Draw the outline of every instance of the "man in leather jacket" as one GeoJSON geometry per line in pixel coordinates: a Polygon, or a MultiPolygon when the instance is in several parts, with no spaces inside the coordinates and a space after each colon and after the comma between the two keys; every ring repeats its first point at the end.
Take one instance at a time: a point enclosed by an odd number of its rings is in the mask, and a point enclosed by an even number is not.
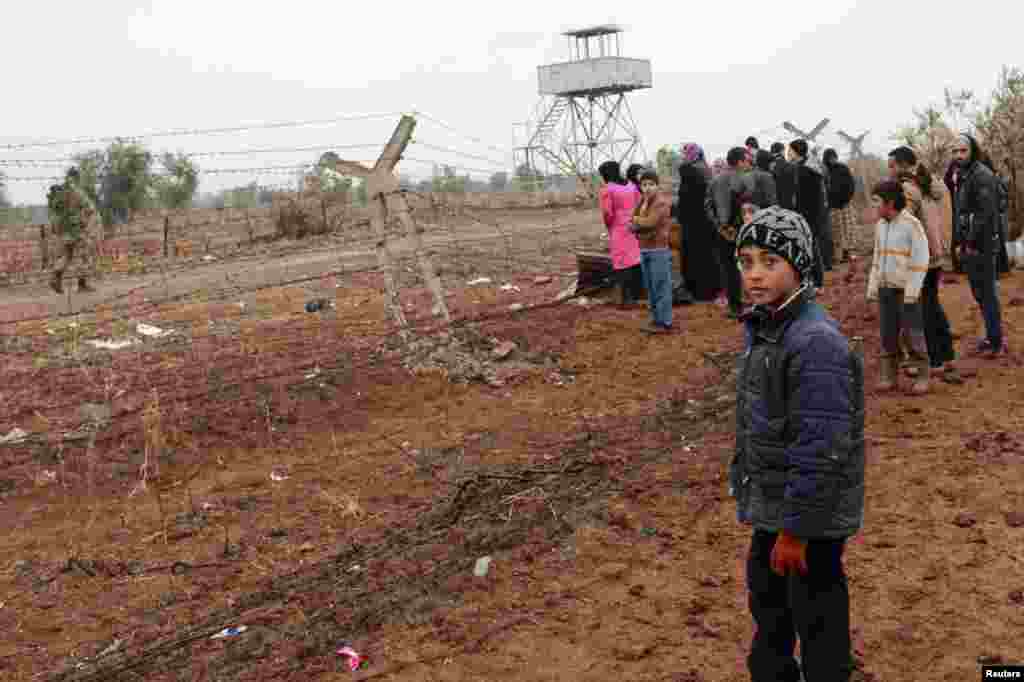
{"type": "Polygon", "coordinates": [[[975,348],[980,354],[997,355],[1006,351],[1003,336],[998,282],[997,253],[1000,244],[999,201],[997,179],[989,168],[981,162],[982,150],[974,137],[963,133],[953,147],[953,159],[957,167],[955,172],[954,229],[959,250],[959,260],[968,276],[972,293],[980,308],[985,322],[986,338],[975,348]]]}

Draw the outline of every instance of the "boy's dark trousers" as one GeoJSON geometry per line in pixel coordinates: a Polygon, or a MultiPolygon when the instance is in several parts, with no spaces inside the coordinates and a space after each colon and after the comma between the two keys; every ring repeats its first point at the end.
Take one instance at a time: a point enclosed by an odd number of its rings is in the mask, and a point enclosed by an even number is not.
{"type": "Polygon", "coordinates": [[[724,238],[719,233],[716,237],[719,264],[725,286],[730,309],[738,314],[742,308],[743,299],[741,278],[737,263],[735,243],[724,238]]]}
{"type": "Polygon", "coordinates": [[[928,357],[927,345],[924,334],[921,302],[904,303],[904,289],[881,287],[878,292],[881,343],[883,355],[892,357],[900,355],[900,332],[906,330],[910,345],[911,358],[919,359],[928,357]]]}
{"type": "Polygon", "coordinates": [[[807,574],[778,575],[771,570],[770,559],[777,533],[755,530],[746,567],[750,609],[756,626],[748,666],[752,682],[799,682],[801,666],[806,682],[847,682],[853,670],[849,621],[849,594],[842,561],[845,539],[812,539],[807,542],[807,574]],[[794,659],[797,636],[800,640],[801,665],[794,659]]]}
{"type": "Polygon", "coordinates": [[[941,368],[945,363],[952,362],[955,358],[954,342],[949,321],[939,298],[939,286],[941,275],[941,266],[929,269],[920,293],[920,301],[927,349],[931,368],[941,368]]]}
{"type": "Polygon", "coordinates": [[[620,287],[622,296],[621,300],[623,304],[630,304],[640,302],[643,297],[644,286],[642,268],[639,263],[634,266],[615,271],[615,276],[620,287]]]}

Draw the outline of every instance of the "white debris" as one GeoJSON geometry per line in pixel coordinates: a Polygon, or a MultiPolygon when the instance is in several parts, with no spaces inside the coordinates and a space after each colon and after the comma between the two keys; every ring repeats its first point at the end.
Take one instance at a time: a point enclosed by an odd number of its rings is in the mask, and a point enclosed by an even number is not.
{"type": "Polygon", "coordinates": [[[173,334],[173,331],[169,330],[165,330],[155,326],[143,323],[139,323],[136,328],[136,331],[141,335],[153,338],[161,338],[173,334]]]}
{"type": "Polygon", "coordinates": [[[505,284],[500,286],[500,290],[502,291],[519,293],[521,290],[518,286],[510,284],[505,284]]]}
{"type": "Polygon", "coordinates": [[[568,287],[559,293],[556,297],[556,301],[562,301],[567,299],[575,295],[577,287],[578,280],[574,279],[568,287]]]}
{"type": "Polygon", "coordinates": [[[524,309],[526,307],[522,304],[518,303],[514,304],[511,304],[508,309],[511,311],[520,311],[524,309]]]}
{"type": "Polygon", "coordinates": [[[109,655],[119,650],[123,642],[123,639],[115,639],[110,645],[101,651],[98,655],[98,657],[101,657],[109,655]]]}
{"type": "Polygon", "coordinates": [[[218,260],[216,257],[210,254],[209,254],[202,256],[202,260],[205,262],[212,262],[218,260]]]}
{"type": "Polygon", "coordinates": [[[576,299],[576,304],[582,306],[587,306],[591,305],[591,300],[584,296],[576,299]]]}
{"type": "Polygon", "coordinates": [[[86,340],[85,342],[98,349],[113,350],[120,350],[131,346],[136,343],[136,339],[125,339],[117,341],[111,339],[107,340],[101,339],[86,340]]]}
{"type": "Polygon", "coordinates": [[[0,437],[0,445],[15,444],[22,442],[29,436],[29,433],[20,428],[16,427],[4,436],[0,437]]]}
{"type": "Polygon", "coordinates": [[[473,286],[492,283],[492,280],[487,277],[481,277],[468,281],[467,284],[469,286],[473,286]]]}
{"type": "Polygon", "coordinates": [[[280,482],[288,479],[289,477],[288,475],[282,472],[272,471],[270,475],[270,479],[276,482],[280,482]]]}
{"type": "Polygon", "coordinates": [[[480,578],[484,577],[488,574],[492,559],[490,556],[485,556],[478,559],[475,564],[473,572],[476,577],[480,578]]]}

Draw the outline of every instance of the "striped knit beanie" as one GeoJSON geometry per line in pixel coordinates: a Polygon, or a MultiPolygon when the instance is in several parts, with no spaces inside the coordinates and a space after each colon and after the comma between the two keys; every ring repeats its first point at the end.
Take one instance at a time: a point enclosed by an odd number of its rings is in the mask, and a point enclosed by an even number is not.
{"type": "Polygon", "coordinates": [[[736,240],[736,253],[745,246],[754,246],[766,249],[778,254],[793,266],[799,274],[802,281],[809,281],[812,275],[813,253],[812,233],[806,220],[797,212],[772,206],[756,212],[751,221],[741,227],[736,240]]]}

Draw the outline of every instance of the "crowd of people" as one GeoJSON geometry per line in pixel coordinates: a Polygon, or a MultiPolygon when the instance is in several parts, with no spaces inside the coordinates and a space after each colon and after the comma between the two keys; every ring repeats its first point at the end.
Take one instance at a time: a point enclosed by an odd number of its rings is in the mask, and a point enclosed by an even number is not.
{"type": "MultiPolygon", "coordinates": [[[[753,136],[742,146],[733,147],[722,162],[710,165],[698,143],[681,145],[678,197],[667,218],[664,214],[668,201],[659,190],[661,179],[651,170],[635,163],[624,173],[615,161],[604,162],[598,169],[603,180],[600,201],[608,232],[612,262],[625,304],[636,304],[647,290],[652,321],[644,330],[658,335],[672,331],[671,304],[716,301],[732,319],[741,317],[746,299],[736,262],[736,235],[757,211],[773,206],[799,213],[813,234],[811,282],[818,293],[824,289],[824,274],[851,260],[859,218],[853,204],[858,182],[834,149],[825,149],[820,164],[811,163],[807,140],[798,139],[762,150],[753,136]],[[679,269],[674,272],[670,255],[674,236],[679,242],[679,269]],[[648,192],[642,188],[643,177],[649,181],[648,192]],[[679,233],[671,233],[673,217],[679,233]],[[656,229],[648,224],[652,219],[661,225],[656,229]]],[[[919,161],[910,146],[895,147],[888,157],[889,179],[900,187],[904,198],[895,213],[881,213],[893,187],[884,183],[871,191],[880,219],[868,296],[879,296],[884,350],[880,388],[897,386],[899,370],[915,379],[912,392],[926,392],[931,373],[953,384],[962,382],[955,361],[952,331],[938,296],[943,262],[949,257],[955,269],[966,274],[985,321],[986,334],[974,350],[991,356],[1005,353],[999,302],[998,275],[1007,272],[1007,188],[974,138],[964,135],[941,184],[919,161]],[[924,271],[906,249],[927,242],[929,256],[924,271]],[[901,236],[907,216],[917,222],[908,233],[916,238],[897,248],[889,241],[901,236]],[[893,287],[906,293],[900,301],[889,301],[893,287]]]]}
{"type": "MultiPolygon", "coordinates": [[[[808,144],[802,139],[762,152],[754,138],[730,150],[719,173],[709,167],[700,146],[684,144],[676,216],[681,228],[681,281],[693,300],[712,300],[722,295],[731,315],[744,323],[745,344],[737,388],[736,448],[729,470],[730,495],[736,499],[738,519],[753,528],[746,568],[748,603],[756,627],[747,663],[753,682],[848,682],[855,670],[850,633],[850,601],[843,559],[846,543],[862,526],[865,500],[864,359],[816,299],[828,270],[851,257],[852,234],[858,222],[850,204],[855,190],[854,178],[832,149],[823,153],[824,173],[808,164],[808,144]]],[[[965,133],[953,145],[945,193],[909,147],[893,148],[888,159],[889,175],[869,191],[878,214],[866,296],[878,304],[881,349],[878,391],[890,391],[898,385],[900,357],[908,353],[912,394],[927,393],[932,370],[951,383],[959,383],[952,332],[938,293],[943,261],[949,252],[966,275],[985,322],[985,335],[975,350],[991,358],[1006,352],[999,303],[1000,250],[1006,252],[1006,191],[976,139],[965,133]]],[[[600,201],[625,302],[636,301],[641,287],[648,289],[652,334],[671,331],[670,199],[659,195],[659,177],[651,170],[631,169],[624,179],[616,162],[607,162],[598,169],[604,181],[600,201]]]]}

